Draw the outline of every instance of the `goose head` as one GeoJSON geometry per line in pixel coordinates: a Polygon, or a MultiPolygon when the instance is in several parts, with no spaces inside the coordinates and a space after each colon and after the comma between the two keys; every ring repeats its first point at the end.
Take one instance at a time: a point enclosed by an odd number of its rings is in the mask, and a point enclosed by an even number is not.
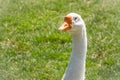
{"type": "Polygon", "coordinates": [[[70,13],[64,17],[64,24],[63,22],[62,26],[60,26],[58,30],[63,31],[77,32],[83,30],[81,29],[85,28],[85,26],[84,22],[81,17],[81,16],[75,13],[70,13]]]}

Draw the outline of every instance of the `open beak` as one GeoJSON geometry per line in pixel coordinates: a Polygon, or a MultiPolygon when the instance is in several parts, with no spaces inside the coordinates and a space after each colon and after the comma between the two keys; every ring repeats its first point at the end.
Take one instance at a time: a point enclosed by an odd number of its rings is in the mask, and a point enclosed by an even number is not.
{"type": "Polygon", "coordinates": [[[61,26],[57,29],[61,31],[66,31],[72,29],[72,17],[70,16],[65,16],[64,19],[64,24],[63,22],[62,26],[61,26]]]}

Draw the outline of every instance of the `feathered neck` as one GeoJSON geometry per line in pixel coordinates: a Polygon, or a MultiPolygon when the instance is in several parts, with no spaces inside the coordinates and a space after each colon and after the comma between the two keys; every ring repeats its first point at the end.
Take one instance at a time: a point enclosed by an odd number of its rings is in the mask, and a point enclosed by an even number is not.
{"type": "Polygon", "coordinates": [[[72,52],[70,61],[67,69],[64,75],[62,80],[84,80],[85,70],[85,64],[86,58],[87,44],[86,31],[85,27],[84,29],[80,29],[82,30],[76,33],[73,33],[72,36],[72,52]]]}

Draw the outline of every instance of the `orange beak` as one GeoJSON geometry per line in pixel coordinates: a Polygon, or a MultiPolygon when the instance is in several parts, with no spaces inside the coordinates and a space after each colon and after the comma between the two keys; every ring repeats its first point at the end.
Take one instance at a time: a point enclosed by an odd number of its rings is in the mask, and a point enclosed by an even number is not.
{"type": "Polygon", "coordinates": [[[60,26],[58,30],[62,31],[66,31],[72,29],[72,17],[70,16],[65,16],[64,19],[64,24],[63,22],[62,26],[60,26]]]}

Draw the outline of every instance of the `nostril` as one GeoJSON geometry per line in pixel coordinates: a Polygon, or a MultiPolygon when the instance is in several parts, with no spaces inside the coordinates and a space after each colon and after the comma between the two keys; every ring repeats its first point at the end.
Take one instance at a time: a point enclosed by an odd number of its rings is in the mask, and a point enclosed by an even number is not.
{"type": "Polygon", "coordinates": [[[69,26],[69,24],[65,22],[64,24],[64,28],[66,26],[69,26]]]}
{"type": "Polygon", "coordinates": [[[68,26],[67,22],[65,25],[64,23],[64,26],[68,26]]]}

